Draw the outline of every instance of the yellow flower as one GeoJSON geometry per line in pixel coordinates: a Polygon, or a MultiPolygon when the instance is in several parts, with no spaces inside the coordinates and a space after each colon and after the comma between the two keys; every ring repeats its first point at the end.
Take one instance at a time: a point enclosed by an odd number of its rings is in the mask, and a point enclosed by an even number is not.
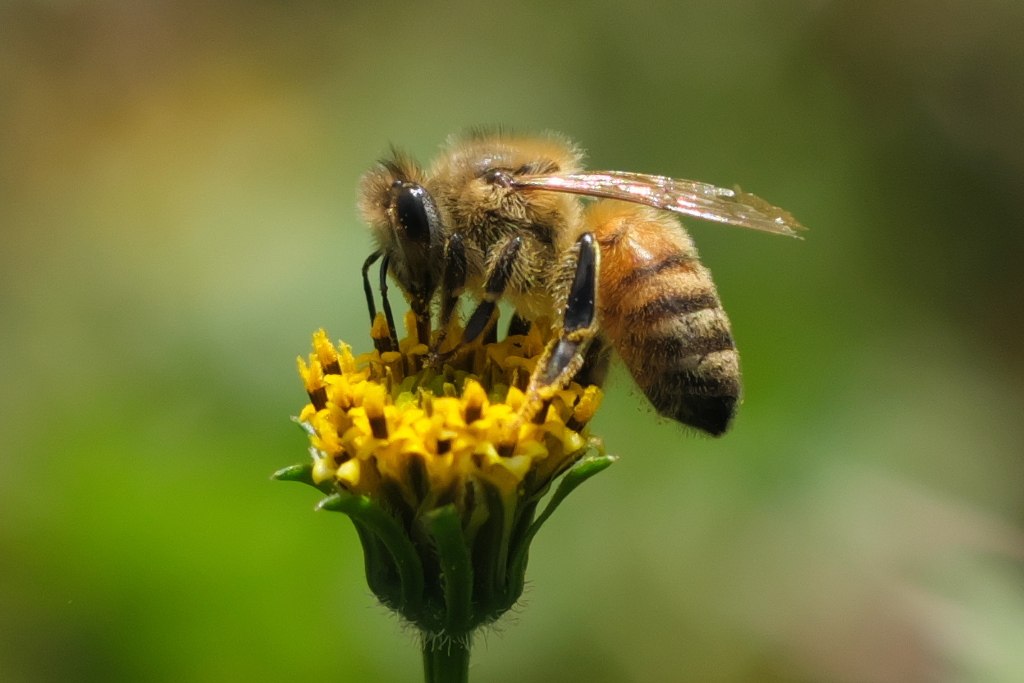
{"type": "MultiPolygon", "coordinates": [[[[476,342],[448,356],[441,370],[425,362],[429,347],[416,337],[415,320],[410,312],[406,319],[407,335],[393,352],[384,315],[377,316],[371,333],[376,350],[355,357],[347,344],[332,345],[323,329],[313,335],[313,352],[297,364],[310,401],[296,419],[309,435],[312,462],[280,471],[277,478],[302,480],[331,495],[319,507],[340,510],[352,516],[367,554],[368,582],[381,600],[432,636],[463,637],[479,625],[492,621],[513,605],[521,593],[528,545],[537,529],[571,488],[611,462],[587,428],[601,401],[601,389],[572,384],[525,410],[528,378],[552,333],[546,321],[535,322],[528,334],[490,343],[476,342]],[[567,475],[548,509],[535,520],[537,504],[557,478],[571,468],[579,471],[575,477],[567,475]],[[600,454],[587,460],[587,467],[576,467],[593,446],[600,454]]],[[[461,339],[461,329],[454,323],[447,339],[461,339]]]]}
{"type": "Polygon", "coordinates": [[[312,444],[314,483],[333,481],[352,494],[385,499],[394,506],[419,510],[454,504],[460,513],[471,516],[479,495],[474,486],[493,486],[507,504],[538,493],[585,452],[588,445],[587,424],[600,402],[601,389],[573,384],[557,394],[544,411],[528,421],[519,418],[529,373],[551,332],[543,325],[535,325],[529,335],[473,346],[440,372],[421,368],[428,347],[415,339],[415,324],[409,320],[409,336],[400,341],[400,352],[370,352],[355,359],[347,345],[332,346],[323,330],[314,333],[310,360],[298,359],[299,369],[311,401],[301,412],[297,420],[308,427],[312,444]]]}

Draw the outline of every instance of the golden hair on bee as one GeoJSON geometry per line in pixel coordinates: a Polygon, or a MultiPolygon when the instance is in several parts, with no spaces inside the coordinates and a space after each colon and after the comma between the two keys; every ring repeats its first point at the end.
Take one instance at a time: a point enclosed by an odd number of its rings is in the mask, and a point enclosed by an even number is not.
{"type": "Polygon", "coordinates": [[[470,291],[481,292],[484,276],[500,253],[502,245],[519,237],[519,254],[512,267],[503,296],[529,319],[551,314],[556,302],[550,296],[564,274],[553,272],[552,265],[572,246],[582,229],[580,200],[570,195],[549,192],[525,193],[512,184],[511,179],[563,172],[572,173],[581,170],[582,151],[565,137],[552,133],[542,136],[523,136],[502,130],[476,129],[466,136],[452,136],[431,165],[427,186],[450,220],[451,229],[462,237],[466,246],[469,269],[468,284],[470,291]]]}

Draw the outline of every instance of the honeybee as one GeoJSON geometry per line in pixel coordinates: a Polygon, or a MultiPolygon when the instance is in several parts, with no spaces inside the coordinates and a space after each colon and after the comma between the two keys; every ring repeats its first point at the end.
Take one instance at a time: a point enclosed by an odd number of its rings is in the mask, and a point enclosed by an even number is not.
{"type": "Polygon", "coordinates": [[[480,131],[450,139],[428,170],[395,151],[361,179],[359,206],[379,246],[362,267],[370,315],[376,314],[367,270],[382,256],[380,285],[393,338],[393,318],[386,296],[388,274],[399,284],[417,318],[420,340],[429,338],[432,306],[438,308],[441,331],[430,348],[433,362],[441,363],[440,342],[463,293],[470,293],[478,303],[467,319],[459,347],[492,332],[498,300],[510,301],[515,312],[508,333],[522,333],[531,321],[544,314],[560,322],[556,335],[541,357],[526,389],[531,411],[574,378],[583,383],[602,383],[614,348],[659,414],[717,437],[731,424],[741,392],[739,360],[729,323],[708,270],[700,263],[694,243],[673,213],[794,237],[803,228],[792,215],[753,195],[693,181],[619,171],[583,171],[581,150],[567,139],[553,134],[535,137],[480,131]],[[596,199],[584,207],[583,196],[596,199]]]}

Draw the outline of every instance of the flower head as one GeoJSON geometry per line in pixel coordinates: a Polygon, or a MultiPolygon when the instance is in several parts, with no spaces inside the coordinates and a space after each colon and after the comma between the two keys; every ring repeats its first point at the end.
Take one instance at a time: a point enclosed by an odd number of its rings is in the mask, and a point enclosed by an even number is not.
{"type": "MultiPolygon", "coordinates": [[[[508,337],[501,342],[475,343],[450,356],[442,369],[427,364],[428,346],[417,338],[412,313],[407,318],[408,335],[392,351],[388,326],[381,314],[373,324],[374,351],[355,357],[346,344],[333,345],[322,330],[313,335],[313,354],[297,363],[310,400],[297,418],[310,437],[312,462],[277,472],[277,478],[303,480],[330,494],[318,507],[346,512],[355,522],[366,556],[368,582],[381,601],[429,634],[461,637],[506,612],[521,595],[528,546],[538,527],[571,489],[613,460],[605,455],[583,458],[598,442],[590,437],[587,425],[601,402],[601,389],[573,384],[546,397],[539,410],[523,411],[530,398],[524,394],[532,370],[552,333],[545,321],[537,321],[526,335],[508,337]],[[571,469],[546,510],[535,520],[536,507],[555,479],[571,469]]],[[[461,338],[459,329],[448,336],[461,338]]]]}

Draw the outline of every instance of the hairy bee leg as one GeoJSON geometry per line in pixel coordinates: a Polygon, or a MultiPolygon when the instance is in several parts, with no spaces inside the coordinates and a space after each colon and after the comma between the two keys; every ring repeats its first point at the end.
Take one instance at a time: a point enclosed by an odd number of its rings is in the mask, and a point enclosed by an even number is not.
{"type": "Polygon", "coordinates": [[[536,378],[541,385],[564,385],[583,363],[585,347],[597,332],[596,315],[599,254],[593,233],[584,233],[577,242],[578,249],[577,264],[573,282],[568,295],[561,332],[551,351],[538,367],[536,378]]]}
{"type": "Polygon", "coordinates": [[[487,274],[484,297],[472,313],[464,331],[460,345],[470,344],[488,329],[498,303],[506,288],[522,244],[522,239],[517,236],[507,241],[499,251],[487,274]]]}
{"type": "Polygon", "coordinates": [[[526,392],[528,400],[520,414],[527,419],[556,391],[567,385],[584,364],[587,347],[598,333],[597,318],[597,299],[599,263],[599,251],[593,233],[586,233],[577,240],[577,259],[574,277],[568,295],[562,327],[558,338],[549,343],[535,369],[526,392]]]}
{"type": "Polygon", "coordinates": [[[396,327],[393,314],[388,297],[388,286],[387,282],[388,270],[390,259],[390,255],[385,255],[381,264],[380,273],[379,285],[382,298],[382,306],[387,323],[392,346],[394,351],[399,349],[396,327]]]}
{"type": "Polygon", "coordinates": [[[440,358],[439,350],[447,336],[451,320],[459,300],[464,290],[466,281],[468,265],[464,241],[460,235],[452,234],[444,245],[444,269],[442,277],[441,294],[441,306],[438,337],[431,343],[428,357],[432,363],[440,358]]]}
{"type": "Polygon", "coordinates": [[[376,308],[374,300],[373,292],[369,277],[369,270],[372,266],[383,254],[379,251],[375,251],[365,260],[362,269],[362,275],[364,291],[371,323],[371,326],[376,317],[376,308]]]}

